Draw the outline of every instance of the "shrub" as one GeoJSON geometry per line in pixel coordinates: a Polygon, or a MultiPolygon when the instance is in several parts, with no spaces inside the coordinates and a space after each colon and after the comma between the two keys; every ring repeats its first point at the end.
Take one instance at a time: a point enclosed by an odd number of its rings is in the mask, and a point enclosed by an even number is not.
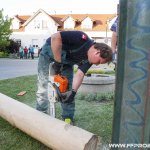
{"type": "Polygon", "coordinates": [[[84,100],[85,94],[80,92],[78,92],[76,97],[78,98],[76,99],[83,100],[84,100]]]}
{"type": "Polygon", "coordinates": [[[18,43],[12,39],[10,39],[9,42],[10,44],[5,48],[8,50],[5,50],[9,53],[17,53],[19,50],[19,45],[20,47],[19,43],[18,43]]]}
{"type": "Polygon", "coordinates": [[[107,93],[97,94],[96,97],[96,101],[100,102],[103,101],[109,101],[114,99],[114,92],[109,93],[111,92],[107,93]]]}
{"type": "Polygon", "coordinates": [[[78,92],[76,96],[76,99],[80,100],[93,101],[99,102],[108,101],[114,100],[114,92],[102,93],[101,94],[97,93],[91,93],[85,94],[87,93],[78,92]]]}
{"type": "MultiPolygon", "coordinates": [[[[113,70],[102,70],[90,69],[92,70],[88,70],[86,74],[115,74],[115,71],[113,70]]],[[[76,73],[77,72],[77,68],[74,68],[74,72],[76,73]]]]}
{"type": "Polygon", "coordinates": [[[89,94],[91,93],[87,94],[85,97],[85,100],[90,101],[95,101],[96,99],[96,94],[89,94]]]}
{"type": "Polygon", "coordinates": [[[115,74],[115,71],[113,70],[96,70],[92,69],[94,70],[88,70],[87,74],[115,74]]]}
{"type": "Polygon", "coordinates": [[[9,54],[5,52],[0,52],[0,58],[5,58],[9,56],[9,54]]]}

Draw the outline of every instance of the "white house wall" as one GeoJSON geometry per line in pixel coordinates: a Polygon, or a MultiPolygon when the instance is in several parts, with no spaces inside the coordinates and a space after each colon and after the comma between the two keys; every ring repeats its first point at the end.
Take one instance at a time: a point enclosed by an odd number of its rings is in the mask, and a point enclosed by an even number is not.
{"type": "Polygon", "coordinates": [[[64,29],[68,28],[73,29],[74,29],[75,25],[75,21],[70,17],[64,22],[64,29]]]}
{"type": "Polygon", "coordinates": [[[93,25],[93,24],[92,20],[88,17],[86,18],[82,21],[82,23],[81,28],[84,29],[85,27],[89,27],[87,28],[92,29],[93,25]]]}
{"type": "Polygon", "coordinates": [[[91,37],[102,38],[109,37],[109,39],[112,35],[112,32],[106,32],[108,33],[100,31],[99,32],[97,31],[87,31],[89,32],[85,32],[91,37]]]}
{"type": "Polygon", "coordinates": [[[99,32],[95,31],[97,32],[91,31],[92,32],[89,31],[87,32],[85,32],[89,37],[94,39],[96,43],[97,42],[104,42],[110,45],[112,33],[113,32],[109,32],[105,33],[107,32],[101,32],[103,31],[99,32]]]}
{"type": "Polygon", "coordinates": [[[15,29],[19,29],[20,22],[15,16],[14,19],[12,21],[12,27],[10,28],[15,29]]]}
{"type": "Polygon", "coordinates": [[[40,33],[40,34],[45,32],[49,32],[51,34],[56,32],[57,31],[57,27],[55,21],[50,17],[44,13],[39,13],[38,15],[29,22],[25,28],[25,32],[36,33],[34,32],[39,33],[40,33]],[[43,29],[42,26],[42,21],[47,21],[47,29],[43,29]],[[39,21],[40,27],[39,29],[35,28],[35,21],[39,21]]]}
{"type": "MultiPolygon", "coordinates": [[[[16,40],[21,40],[21,44],[24,48],[26,46],[29,47],[30,45],[34,45],[36,46],[35,53],[37,52],[37,49],[42,47],[47,38],[51,36],[52,34],[57,32],[57,26],[55,21],[47,15],[43,13],[41,13],[39,14],[28,23],[26,27],[25,25],[25,31],[23,32],[13,32],[11,36],[10,37],[10,38],[15,40],[18,41],[16,40]],[[42,29],[42,20],[48,21],[47,22],[47,29],[42,29]],[[34,21],[37,21],[35,20],[39,21],[39,22],[41,26],[39,29],[35,29],[35,26],[34,21]]],[[[16,23],[17,25],[17,20],[16,23]]]]}
{"type": "Polygon", "coordinates": [[[28,46],[35,44],[33,45],[38,45],[38,47],[42,47],[44,43],[49,36],[52,36],[48,34],[33,34],[19,33],[15,32],[17,33],[13,33],[10,37],[10,38],[15,40],[16,41],[21,40],[21,44],[24,48],[25,46],[30,47],[28,46]],[[34,40],[38,41],[36,42],[38,43],[33,43],[34,40]]]}

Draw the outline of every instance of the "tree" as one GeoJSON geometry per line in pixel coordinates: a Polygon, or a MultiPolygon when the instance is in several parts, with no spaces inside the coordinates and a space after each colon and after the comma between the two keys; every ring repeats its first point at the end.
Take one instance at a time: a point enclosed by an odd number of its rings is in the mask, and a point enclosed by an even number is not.
{"type": "Polygon", "coordinates": [[[5,52],[6,51],[6,47],[10,44],[9,38],[12,32],[11,28],[10,30],[11,23],[11,19],[10,19],[6,16],[5,18],[3,15],[3,10],[4,9],[0,10],[0,51],[4,51],[5,52]]]}
{"type": "Polygon", "coordinates": [[[18,43],[12,39],[10,39],[9,42],[10,44],[7,46],[6,47],[7,52],[10,53],[17,53],[19,51],[19,47],[20,47],[19,43],[18,43]]]}

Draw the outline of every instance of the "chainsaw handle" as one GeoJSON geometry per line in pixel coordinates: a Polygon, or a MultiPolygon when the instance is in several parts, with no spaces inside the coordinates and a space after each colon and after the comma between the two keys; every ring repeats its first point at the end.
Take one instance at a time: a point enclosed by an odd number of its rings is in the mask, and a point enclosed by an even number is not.
{"type": "Polygon", "coordinates": [[[52,84],[54,88],[55,88],[58,95],[59,99],[61,99],[61,95],[60,91],[58,87],[54,82],[53,84],[52,84]]]}
{"type": "Polygon", "coordinates": [[[53,86],[56,90],[57,94],[59,98],[58,101],[65,102],[66,102],[65,98],[66,96],[62,94],[61,93],[58,87],[55,83],[52,84],[53,86]]]}

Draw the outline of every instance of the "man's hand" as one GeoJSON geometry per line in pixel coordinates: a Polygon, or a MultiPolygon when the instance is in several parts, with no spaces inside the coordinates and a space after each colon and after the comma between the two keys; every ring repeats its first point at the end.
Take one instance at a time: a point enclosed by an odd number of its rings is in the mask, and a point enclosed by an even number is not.
{"type": "Polygon", "coordinates": [[[73,101],[76,94],[77,93],[73,90],[69,91],[66,92],[61,94],[61,98],[63,103],[71,103],[73,101]]]}
{"type": "Polygon", "coordinates": [[[114,70],[116,70],[117,60],[117,52],[114,52],[112,56],[112,63],[115,65],[114,70]]]}
{"type": "Polygon", "coordinates": [[[55,74],[60,74],[62,70],[63,64],[58,62],[54,62],[52,65],[52,67],[55,72],[55,74]]]}
{"type": "Polygon", "coordinates": [[[112,61],[113,63],[117,63],[117,52],[114,52],[112,55],[112,61]]]}

